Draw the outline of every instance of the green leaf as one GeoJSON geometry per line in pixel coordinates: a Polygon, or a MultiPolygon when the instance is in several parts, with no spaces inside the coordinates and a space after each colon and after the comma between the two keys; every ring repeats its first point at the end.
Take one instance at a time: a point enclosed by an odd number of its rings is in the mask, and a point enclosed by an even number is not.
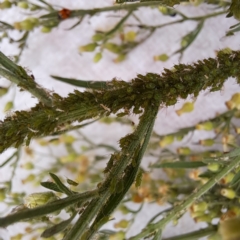
{"type": "Polygon", "coordinates": [[[56,184],[58,188],[59,189],[67,195],[73,195],[73,193],[69,188],[64,185],[58,177],[58,176],[52,173],[49,173],[49,174],[52,178],[56,184]]]}
{"type": "Polygon", "coordinates": [[[231,30],[227,31],[226,35],[224,36],[231,36],[235,34],[233,33],[240,31],[240,23],[236,24],[230,27],[231,30]]]}
{"type": "Polygon", "coordinates": [[[77,214],[73,214],[70,218],[55,225],[45,230],[41,235],[41,237],[46,238],[48,238],[56,234],[65,230],[67,226],[68,226],[76,215],[77,214]]]}
{"type": "Polygon", "coordinates": [[[216,174],[217,173],[215,173],[211,171],[207,171],[199,175],[198,176],[198,177],[205,178],[210,178],[216,174]]]}
{"type": "Polygon", "coordinates": [[[176,162],[168,162],[157,164],[155,164],[151,165],[151,168],[194,168],[203,167],[207,165],[206,163],[200,162],[183,162],[180,161],[176,162]]]}
{"type": "Polygon", "coordinates": [[[48,189],[58,192],[63,193],[58,187],[55,183],[51,182],[50,182],[46,181],[48,182],[43,182],[39,183],[42,184],[40,185],[48,189]]]}
{"type": "Polygon", "coordinates": [[[64,78],[52,75],[50,76],[53,77],[53,78],[62,82],[79,87],[94,89],[100,89],[98,90],[107,89],[110,87],[108,86],[107,85],[107,81],[94,81],[84,80],[80,80],[69,78],[64,78]]]}

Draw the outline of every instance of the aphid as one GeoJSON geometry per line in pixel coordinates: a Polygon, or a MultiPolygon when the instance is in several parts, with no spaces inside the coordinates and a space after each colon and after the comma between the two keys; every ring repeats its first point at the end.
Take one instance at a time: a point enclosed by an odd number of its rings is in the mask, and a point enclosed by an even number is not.
{"type": "Polygon", "coordinates": [[[28,127],[29,130],[34,133],[38,133],[40,131],[36,130],[32,129],[33,128],[28,127]]]}
{"type": "Polygon", "coordinates": [[[111,111],[110,108],[109,108],[106,106],[102,104],[99,105],[105,110],[109,112],[111,111]]]}
{"type": "Polygon", "coordinates": [[[78,183],[70,179],[67,179],[67,183],[70,185],[76,186],[80,185],[78,183]]]}
{"type": "Polygon", "coordinates": [[[71,14],[71,11],[68,9],[64,8],[58,12],[58,14],[59,18],[63,20],[69,18],[71,14]]]}

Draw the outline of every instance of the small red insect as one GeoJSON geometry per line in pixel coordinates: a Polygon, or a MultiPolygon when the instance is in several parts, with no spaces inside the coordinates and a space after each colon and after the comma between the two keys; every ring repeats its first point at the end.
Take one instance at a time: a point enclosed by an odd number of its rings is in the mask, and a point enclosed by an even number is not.
{"type": "Polygon", "coordinates": [[[68,9],[64,8],[58,12],[58,14],[59,18],[63,20],[64,19],[66,19],[70,17],[71,11],[68,9]]]}

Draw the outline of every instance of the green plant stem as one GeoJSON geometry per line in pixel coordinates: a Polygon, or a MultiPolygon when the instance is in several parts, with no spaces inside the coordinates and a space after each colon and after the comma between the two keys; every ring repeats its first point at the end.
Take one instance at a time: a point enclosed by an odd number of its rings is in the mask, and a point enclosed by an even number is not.
{"type": "MultiPolygon", "coordinates": [[[[185,21],[198,21],[205,20],[209,18],[215,17],[219,15],[225,14],[228,12],[226,11],[220,11],[218,12],[201,16],[195,17],[190,17],[184,16],[182,19],[174,21],[167,23],[152,26],[148,25],[142,25],[141,23],[141,28],[150,29],[157,29],[162,28],[167,26],[176,24],[181,23],[185,21]]],[[[132,24],[127,24],[127,26],[138,26],[140,25],[132,24]]]]}
{"type": "Polygon", "coordinates": [[[110,217],[110,215],[115,209],[124,197],[134,181],[140,166],[141,161],[145,152],[149,141],[151,136],[152,131],[154,126],[155,118],[157,114],[159,108],[155,106],[155,109],[153,108],[151,113],[149,112],[152,116],[150,125],[146,132],[143,143],[139,146],[139,150],[136,152],[136,156],[132,158],[132,164],[127,167],[127,172],[121,180],[123,183],[124,188],[123,191],[112,194],[99,213],[90,228],[84,234],[85,239],[90,240],[91,238],[96,232],[110,217]]]}
{"type": "Polygon", "coordinates": [[[11,192],[12,188],[12,184],[13,178],[14,178],[18,163],[20,159],[20,148],[18,148],[16,152],[16,158],[12,165],[13,169],[12,168],[12,172],[9,183],[9,187],[8,191],[11,192]]]}
{"type": "MultiPolygon", "coordinates": [[[[108,215],[108,211],[111,212],[118,204],[125,194],[124,189],[120,197],[117,194],[117,199],[113,198],[115,200],[110,202],[113,204],[109,210],[105,212],[103,207],[102,211],[101,209],[111,196],[118,193],[112,192],[110,185],[113,179],[118,179],[116,180],[121,181],[120,176],[123,174],[124,170],[131,161],[140,145],[143,139],[145,139],[144,143],[142,147],[143,150],[139,152],[139,161],[140,161],[142,157],[148,141],[151,134],[152,127],[154,123],[155,118],[158,111],[158,106],[155,106],[155,109],[147,108],[142,116],[139,124],[134,133],[138,137],[132,141],[129,145],[122,149],[122,153],[120,159],[117,160],[117,164],[111,169],[106,178],[99,188],[101,193],[99,198],[95,199],[91,201],[74,226],[68,234],[64,238],[64,240],[78,240],[81,236],[88,237],[86,236],[93,233],[84,233],[90,222],[96,217],[99,212],[103,213],[104,215],[108,215]]],[[[134,169],[137,172],[140,163],[136,162],[136,165],[134,169]]],[[[131,185],[127,184],[125,190],[129,188],[131,185]]],[[[100,225],[98,221],[98,227],[92,231],[96,231],[100,225]]],[[[132,182],[134,179],[134,174],[132,174],[132,182]]],[[[101,223],[101,216],[100,221],[101,223]]]]}
{"type": "Polygon", "coordinates": [[[161,240],[162,238],[162,231],[160,228],[155,234],[153,240],[161,240]]]}
{"type": "MultiPolygon", "coordinates": [[[[139,3],[130,4],[126,4],[116,5],[108,7],[101,8],[89,9],[84,10],[84,9],[79,10],[75,10],[71,11],[71,15],[69,16],[70,18],[77,17],[81,17],[87,15],[93,16],[94,15],[103,12],[115,11],[124,10],[136,10],[141,7],[147,7],[160,5],[169,6],[171,7],[184,1],[185,0],[158,0],[158,1],[138,2],[139,3]]],[[[52,12],[52,13],[41,16],[41,18],[56,18],[58,13],[59,12],[52,12]]]]}
{"type": "Polygon", "coordinates": [[[133,11],[134,10],[130,10],[126,15],[126,16],[123,17],[114,27],[114,28],[104,34],[106,35],[104,36],[108,37],[112,35],[119,30],[126,20],[132,15],[133,11]]]}
{"type": "Polygon", "coordinates": [[[185,200],[171,211],[161,220],[156,223],[148,225],[142,232],[129,239],[131,240],[136,240],[141,239],[146,236],[150,234],[154,231],[159,229],[163,229],[167,223],[168,223],[184,213],[186,209],[204,194],[208,191],[226,175],[238,165],[240,161],[240,157],[239,156],[235,158],[234,158],[231,163],[218,173],[209,180],[208,182],[198,189],[194,190],[194,192],[185,200]]]}
{"type": "MultiPolygon", "coordinates": [[[[234,115],[237,111],[237,109],[231,109],[233,110],[229,110],[223,113],[218,115],[215,117],[208,119],[209,120],[199,122],[199,124],[201,124],[205,122],[212,122],[214,125],[214,127],[218,127],[220,125],[224,122],[229,121],[234,117],[234,115]]],[[[184,128],[183,128],[175,132],[169,134],[161,135],[160,135],[155,132],[154,131],[154,136],[161,139],[167,136],[185,135],[196,130],[196,125],[188,127],[184,128]]]]}
{"type": "Polygon", "coordinates": [[[0,227],[5,227],[16,222],[27,219],[36,217],[45,216],[43,215],[49,214],[67,207],[75,203],[80,202],[84,203],[86,200],[94,198],[98,196],[98,190],[93,190],[87,192],[76,194],[72,196],[61,199],[42,206],[31,209],[28,209],[24,210],[14,213],[2,218],[0,218],[0,227]]]}
{"type": "Polygon", "coordinates": [[[20,50],[20,53],[19,51],[18,55],[15,56],[15,63],[18,63],[23,52],[23,51],[27,44],[27,40],[29,36],[29,31],[26,31],[21,39],[17,40],[13,40],[11,41],[19,43],[19,46],[18,46],[20,50]]]}
{"type": "Polygon", "coordinates": [[[11,161],[14,157],[18,155],[18,150],[16,151],[8,158],[6,158],[8,159],[4,161],[0,166],[0,168],[4,166],[11,161]]]}
{"type": "Polygon", "coordinates": [[[48,106],[52,106],[52,101],[48,92],[37,84],[26,72],[23,68],[17,65],[9,59],[1,52],[0,53],[0,67],[1,65],[5,68],[0,68],[0,75],[4,77],[10,81],[16,84],[20,87],[31,93],[31,94],[37,98],[43,103],[48,106]]]}

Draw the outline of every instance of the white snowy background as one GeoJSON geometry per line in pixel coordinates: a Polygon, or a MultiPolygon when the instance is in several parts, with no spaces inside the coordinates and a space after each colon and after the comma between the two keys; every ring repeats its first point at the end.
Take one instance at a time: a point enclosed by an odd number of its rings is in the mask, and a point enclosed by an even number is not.
{"type": "MultiPolygon", "coordinates": [[[[143,44],[135,49],[128,56],[127,60],[117,64],[113,62],[114,55],[105,51],[103,59],[97,64],[92,63],[93,54],[89,53],[79,54],[78,47],[90,42],[95,30],[102,30],[106,31],[112,28],[119,18],[112,18],[113,14],[109,12],[91,17],[86,17],[81,25],[70,31],[65,30],[75,23],[77,19],[71,19],[63,22],[49,34],[43,34],[38,27],[31,33],[21,59],[20,64],[32,71],[38,84],[65,96],[75,88],[50,78],[51,74],[65,77],[92,80],[109,80],[115,77],[128,81],[138,74],[145,74],[149,72],[160,73],[165,68],[170,68],[175,64],[179,64],[178,55],[174,55],[166,62],[155,62],[152,56],[164,53],[171,53],[179,49],[182,36],[196,27],[196,22],[190,21],[157,30],[153,36],[143,44]]],[[[209,93],[205,92],[200,94],[195,103],[195,110],[180,117],[174,111],[182,106],[182,99],[174,106],[166,108],[160,110],[156,121],[155,130],[160,134],[170,133],[180,128],[189,126],[214,116],[226,110],[225,101],[229,100],[234,92],[240,91],[239,87],[234,80],[229,79],[221,92],[209,93]]],[[[216,51],[226,47],[236,50],[240,48],[239,34],[230,38],[223,37],[230,26],[237,22],[222,15],[206,21],[203,29],[192,45],[185,51],[182,60],[183,64],[210,57],[215,57],[216,51]]],[[[97,143],[104,142],[117,146],[117,140],[130,129],[119,127],[105,127],[101,125],[95,124],[86,128],[84,132],[97,143]]],[[[37,101],[27,93],[13,90],[5,97],[0,99],[0,118],[4,119],[3,110],[6,102],[12,99],[15,93],[15,101],[14,110],[26,110],[33,106],[37,101]]],[[[57,6],[72,9],[86,9],[113,5],[113,0],[92,1],[60,0],[48,0],[48,2],[57,6]]],[[[129,236],[138,233],[155,213],[160,211],[162,207],[155,204],[147,204],[131,229],[129,236]]],[[[169,225],[164,232],[163,236],[168,237],[198,229],[203,225],[196,224],[186,215],[180,222],[178,226],[169,225]]],[[[158,10],[141,8],[138,13],[142,21],[153,25],[175,20],[176,18],[162,16],[158,10]]],[[[23,20],[26,16],[23,11],[14,6],[11,10],[0,11],[0,20],[12,23],[23,20]]],[[[200,16],[212,11],[215,6],[207,5],[201,5],[200,7],[188,6],[175,6],[188,16],[200,16]]],[[[0,43],[0,51],[9,56],[18,53],[18,49],[13,44],[9,44],[6,39],[0,43]]],[[[15,232],[22,232],[21,226],[17,224],[5,229],[0,230],[1,237],[6,240],[15,232]]],[[[16,174],[13,189],[17,191],[24,188],[20,183],[23,176],[16,174]]],[[[0,183],[10,176],[9,171],[5,168],[0,170],[0,183]]],[[[0,163],[10,155],[11,149],[0,155],[0,163]]],[[[0,86],[5,86],[9,83],[0,77],[0,86]]],[[[114,221],[109,224],[110,227],[122,217],[117,214],[114,221]]],[[[120,17],[125,15],[126,11],[121,11],[117,13],[120,17]]],[[[201,136],[195,134],[194,139],[198,140],[201,136]]],[[[32,188],[25,190],[31,192],[32,188]]],[[[134,18],[129,20],[134,22],[134,18]]]]}

